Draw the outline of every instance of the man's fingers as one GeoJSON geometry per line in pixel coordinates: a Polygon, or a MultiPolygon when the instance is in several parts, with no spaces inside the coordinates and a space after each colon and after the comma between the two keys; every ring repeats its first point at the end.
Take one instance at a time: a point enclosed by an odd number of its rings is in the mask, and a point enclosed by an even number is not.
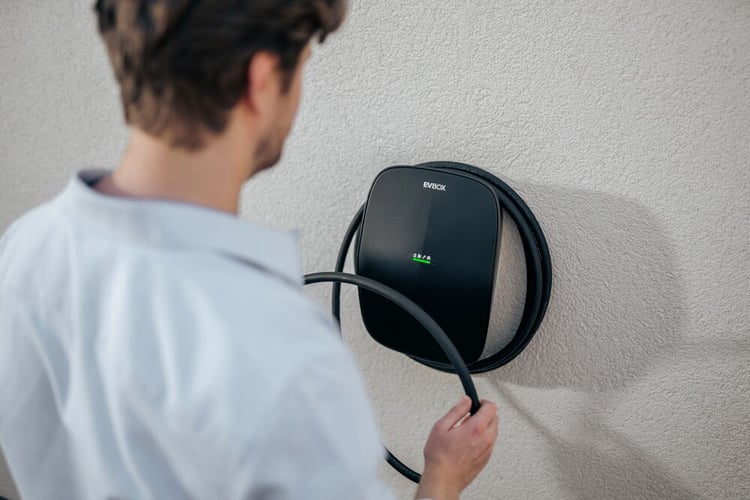
{"type": "Polygon", "coordinates": [[[474,415],[470,416],[468,414],[471,407],[471,401],[468,396],[464,396],[442,419],[440,419],[436,425],[442,429],[447,430],[458,427],[466,421],[471,421],[475,428],[485,429],[493,425],[497,425],[497,408],[495,404],[486,400],[482,400],[480,408],[474,415]]]}
{"type": "Polygon", "coordinates": [[[497,411],[497,407],[494,403],[490,403],[495,407],[495,411],[491,418],[489,423],[486,425],[492,425],[497,426],[498,420],[500,420],[500,415],[498,415],[497,411]]]}
{"type": "Polygon", "coordinates": [[[499,419],[497,412],[495,412],[495,413],[492,417],[488,423],[488,427],[494,426],[497,427],[499,419]]]}
{"type": "Polygon", "coordinates": [[[497,417],[497,408],[495,404],[489,401],[482,400],[482,403],[478,411],[471,417],[471,421],[477,426],[481,428],[485,428],[491,425],[493,419],[497,417]]]}
{"type": "Polygon", "coordinates": [[[496,439],[499,430],[498,421],[499,420],[497,416],[495,416],[495,418],[491,420],[490,425],[489,423],[488,429],[496,439]]]}
{"type": "Polygon", "coordinates": [[[467,396],[463,396],[455,406],[443,417],[438,422],[438,426],[445,430],[452,428],[468,413],[471,407],[471,399],[467,396]]]}

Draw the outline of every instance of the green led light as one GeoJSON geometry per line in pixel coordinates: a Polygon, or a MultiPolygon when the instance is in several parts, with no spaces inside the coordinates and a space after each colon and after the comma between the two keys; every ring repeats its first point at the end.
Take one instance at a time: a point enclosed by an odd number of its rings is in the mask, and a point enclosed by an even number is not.
{"type": "Polygon", "coordinates": [[[422,259],[415,257],[414,258],[413,256],[412,261],[425,264],[431,264],[431,261],[422,259]]]}

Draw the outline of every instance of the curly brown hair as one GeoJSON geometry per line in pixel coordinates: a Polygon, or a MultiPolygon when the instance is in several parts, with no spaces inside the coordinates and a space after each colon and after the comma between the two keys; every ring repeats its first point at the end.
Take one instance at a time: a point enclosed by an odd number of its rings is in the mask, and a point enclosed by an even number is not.
{"type": "Polygon", "coordinates": [[[99,31],[106,45],[121,93],[121,99],[126,122],[167,141],[174,147],[196,150],[203,146],[206,132],[216,134],[225,130],[229,111],[239,100],[247,83],[247,65],[254,54],[260,51],[270,51],[278,55],[285,86],[289,85],[303,48],[316,34],[320,42],[339,27],[345,15],[346,0],[97,0],[94,8],[98,18],[99,31]]]}

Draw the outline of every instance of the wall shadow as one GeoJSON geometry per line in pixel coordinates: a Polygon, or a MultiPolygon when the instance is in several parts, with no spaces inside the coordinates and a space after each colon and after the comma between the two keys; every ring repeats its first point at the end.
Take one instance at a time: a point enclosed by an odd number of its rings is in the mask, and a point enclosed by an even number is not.
{"type": "MultiPolygon", "coordinates": [[[[553,288],[549,307],[544,321],[526,350],[508,364],[483,376],[491,380],[504,381],[519,385],[545,388],[566,387],[589,391],[605,391],[625,386],[637,379],[654,362],[680,346],[684,312],[684,288],[680,282],[675,248],[659,221],[645,208],[629,200],[597,192],[538,185],[513,183],[513,186],[536,214],[548,240],[553,264],[553,288]]],[[[520,305],[525,293],[525,266],[515,225],[506,224],[503,233],[504,245],[498,277],[501,292],[496,294],[493,306],[493,329],[488,336],[488,345],[502,343],[515,329],[520,318],[520,305]]]]}
{"type": "MultiPolygon", "coordinates": [[[[501,384],[494,382],[495,388],[507,404],[512,408],[534,429],[544,438],[550,448],[560,481],[572,498],[584,500],[595,499],[616,499],[627,498],[688,500],[704,498],[684,484],[656,459],[614,430],[605,428],[597,419],[594,412],[586,409],[580,422],[578,435],[572,440],[564,440],[556,436],[540,422],[501,384]]],[[[592,409],[599,405],[592,402],[592,409]]]]}

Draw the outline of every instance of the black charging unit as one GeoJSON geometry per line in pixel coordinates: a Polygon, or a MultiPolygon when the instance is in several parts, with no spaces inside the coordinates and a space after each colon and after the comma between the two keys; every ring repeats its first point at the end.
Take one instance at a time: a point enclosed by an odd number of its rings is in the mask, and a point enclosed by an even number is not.
{"type": "MultiPolygon", "coordinates": [[[[467,364],[478,360],[484,348],[487,335],[501,232],[502,211],[492,188],[486,181],[460,172],[424,167],[390,167],[379,174],[372,185],[364,210],[362,226],[355,250],[356,272],[394,288],[419,304],[444,330],[467,364]]],[[[385,346],[422,360],[445,363],[449,360],[417,321],[394,304],[366,290],[360,290],[359,299],[364,324],[372,337],[385,346]]]]}
{"type": "MultiPolygon", "coordinates": [[[[545,236],[529,207],[511,187],[489,172],[467,164],[452,162],[430,162],[417,165],[392,166],[380,172],[373,183],[366,203],[358,210],[348,228],[341,244],[334,272],[306,275],[306,283],[333,282],[332,315],[340,322],[340,283],[349,283],[359,287],[359,301],[364,323],[369,334],[378,342],[432,368],[458,374],[467,395],[472,399],[472,414],[479,408],[479,400],[469,374],[485,372],[506,364],[523,351],[539,327],[547,310],[552,286],[551,260],[545,236]],[[516,332],[508,344],[482,358],[488,333],[504,216],[510,217],[518,229],[526,259],[527,288],[524,309],[516,332]],[[355,275],[343,273],[345,261],[355,236],[355,275]]],[[[421,476],[402,463],[388,450],[388,462],[408,479],[418,482],[421,476]]]]}

